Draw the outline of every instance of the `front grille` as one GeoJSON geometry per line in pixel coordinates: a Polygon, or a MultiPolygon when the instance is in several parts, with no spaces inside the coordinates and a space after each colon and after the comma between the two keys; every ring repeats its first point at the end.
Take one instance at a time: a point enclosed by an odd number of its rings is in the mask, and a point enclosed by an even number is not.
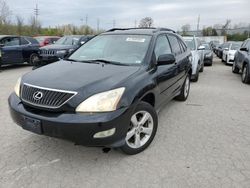
{"type": "Polygon", "coordinates": [[[55,50],[43,49],[44,50],[40,50],[40,55],[45,56],[53,56],[57,53],[56,52],[55,50]]]}
{"type": "Polygon", "coordinates": [[[40,87],[31,85],[29,84],[23,84],[21,90],[21,100],[25,103],[32,104],[30,105],[48,108],[52,108],[54,109],[59,108],[72,98],[74,96],[77,94],[76,92],[60,90],[53,89],[40,87]]]}

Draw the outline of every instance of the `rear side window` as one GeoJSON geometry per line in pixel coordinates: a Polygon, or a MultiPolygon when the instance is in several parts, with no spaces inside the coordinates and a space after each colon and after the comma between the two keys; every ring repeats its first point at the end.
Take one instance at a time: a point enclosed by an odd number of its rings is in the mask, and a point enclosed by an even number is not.
{"type": "Polygon", "coordinates": [[[177,37],[173,35],[168,35],[169,41],[171,45],[173,53],[176,55],[177,55],[181,54],[181,50],[177,37]]]}
{"type": "Polygon", "coordinates": [[[166,36],[164,35],[162,35],[158,37],[156,43],[154,52],[157,60],[160,55],[169,54],[171,53],[171,50],[169,42],[166,36]]]}
{"type": "Polygon", "coordinates": [[[183,41],[180,39],[179,38],[179,42],[182,52],[186,52],[187,48],[183,41]]]}
{"type": "Polygon", "coordinates": [[[4,41],[4,46],[15,46],[19,45],[19,38],[18,37],[15,37],[11,38],[6,38],[4,41]]]}
{"type": "Polygon", "coordinates": [[[30,43],[24,38],[21,38],[21,45],[26,45],[30,43]]]}

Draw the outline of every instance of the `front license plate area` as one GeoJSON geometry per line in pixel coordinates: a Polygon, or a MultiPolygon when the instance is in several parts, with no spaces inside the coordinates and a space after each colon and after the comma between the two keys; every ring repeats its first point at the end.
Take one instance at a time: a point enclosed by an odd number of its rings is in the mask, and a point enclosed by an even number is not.
{"type": "Polygon", "coordinates": [[[42,134],[41,121],[41,120],[36,119],[24,116],[24,123],[22,127],[24,129],[38,134],[42,134]]]}

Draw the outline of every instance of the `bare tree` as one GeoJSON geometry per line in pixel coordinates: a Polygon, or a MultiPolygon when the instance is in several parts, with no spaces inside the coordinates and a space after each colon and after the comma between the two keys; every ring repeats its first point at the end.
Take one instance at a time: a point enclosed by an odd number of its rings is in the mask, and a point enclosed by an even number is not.
{"type": "Polygon", "coordinates": [[[146,17],[142,19],[141,20],[139,24],[139,27],[142,27],[140,28],[145,27],[152,27],[153,25],[153,19],[150,17],[146,17]]]}
{"type": "Polygon", "coordinates": [[[225,24],[222,26],[222,30],[221,33],[222,35],[226,35],[227,33],[227,29],[228,29],[231,22],[231,20],[229,19],[227,19],[225,24]]]}
{"type": "Polygon", "coordinates": [[[191,28],[190,24],[186,24],[181,27],[182,33],[183,35],[187,35],[191,28]]]}
{"type": "Polygon", "coordinates": [[[17,29],[18,34],[21,35],[22,33],[23,26],[24,24],[24,20],[20,15],[16,15],[16,19],[17,29]]]}
{"type": "Polygon", "coordinates": [[[29,20],[29,24],[31,32],[31,33],[29,34],[34,35],[38,34],[40,29],[41,29],[41,25],[39,21],[37,20],[35,16],[31,16],[29,20]]]}
{"type": "Polygon", "coordinates": [[[10,23],[10,18],[12,13],[10,9],[9,8],[9,7],[6,2],[7,1],[1,0],[0,1],[0,24],[6,24],[10,23]]]}

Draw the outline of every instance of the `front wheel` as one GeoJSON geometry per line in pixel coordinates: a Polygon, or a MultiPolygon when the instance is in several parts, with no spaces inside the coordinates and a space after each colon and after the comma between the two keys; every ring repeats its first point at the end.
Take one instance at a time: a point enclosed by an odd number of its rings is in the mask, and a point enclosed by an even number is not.
{"type": "Polygon", "coordinates": [[[234,60],[232,67],[232,72],[235,73],[239,73],[239,69],[236,65],[236,62],[234,60]]]}
{"type": "Polygon", "coordinates": [[[246,84],[250,83],[250,76],[248,64],[247,64],[243,67],[242,76],[242,82],[244,83],[248,83],[246,84]]]}
{"type": "Polygon", "coordinates": [[[157,114],[153,107],[149,104],[144,102],[140,102],[137,106],[131,118],[130,123],[125,140],[125,145],[121,147],[121,150],[125,153],[131,155],[133,155],[141,152],[147,148],[153,140],[157,130],[158,122],[157,114]]]}

